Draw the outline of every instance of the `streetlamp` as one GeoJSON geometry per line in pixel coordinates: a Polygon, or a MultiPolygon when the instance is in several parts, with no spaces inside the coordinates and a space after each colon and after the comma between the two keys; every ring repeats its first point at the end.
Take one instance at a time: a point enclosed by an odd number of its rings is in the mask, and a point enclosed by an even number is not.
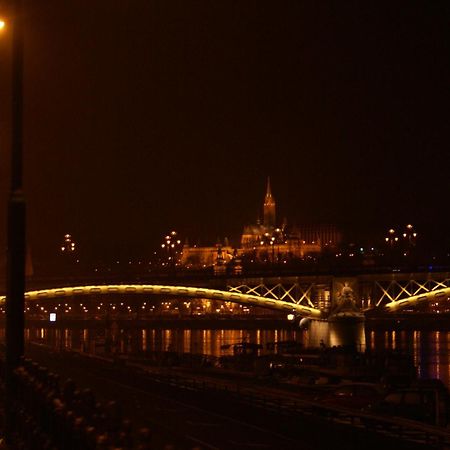
{"type": "Polygon", "coordinates": [[[279,228],[276,228],[273,233],[272,237],[274,241],[274,246],[276,243],[277,247],[277,262],[280,263],[281,256],[280,253],[280,245],[284,244],[286,240],[284,230],[279,228]]]}
{"type": "Polygon", "coordinates": [[[268,247],[272,244],[273,246],[273,242],[271,241],[271,237],[269,233],[267,231],[262,237],[261,235],[260,246],[264,246],[265,251],[265,255],[266,259],[267,260],[263,261],[267,263],[269,260],[269,256],[268,247]]]}
{"type": "Polygon", "coordinates": [[[391,228],[391,229],[388,230],[388,235],[385,239],[385,242],[389,244],[391,247],[396,243],[397,243],[399,239],[395,234],[395,230],[391,228]]]}
{"type": "Polygon", "coordinates": [[[276,263],[275,262],[275,246],[277,246],[277,257],[278,263],[280,260],[280,244],[284,244],[284,237],[283,232],[279,227],[271,233],[266,232],[261,238],[260,245],[265,247],[265,249],[267,256],[267,263],[270,259],[268,248],[269,249],[270,247],[271,259],[272,264],[276,263]]]}
{"type": "Polygon", "coordinates": [[[403,237],[408,240],[408,243],[410,247],[415,246],[416,242],[417,234],[414,230],[414,229],[413,225],[409,224],[407,225],[406,226],[406,231],[403,233],[403,237]]]}
{"type": "Polygon", "coordinates": [[[167,235],[165,236],[163,244],[161,244],[161,248],[166,251],[167,255],[167,263],[168,267],[172,266],[172,267],[175,272],[175,267],[177,264],[180,251],[181,240],[179,239],[176,231],[172,231],[167,235]]]}
{"type": "Polygon", "coordinates": [[[403,255],[406,256],[412,256],[414,248],[416,244],[417,233],[416,233],[412,224],[407,224],[406,227],[405,231],[403,234],[404,244],[403,242],[404,251],[403,255]]]}
{"type": "MultiPolygon", "coordinates": [[[[11,182],[8,203],[7,261],[6,325],[6,384],[5,407],[6,414],[5,421],[5,433],[7,442],[11,442],[13,426],[14,378],[14,371],[24,353],[24,302],[25,280],[25,202],[23,194],[23,56],[23,41],[22,4],[21,0],[14,0],[12,4],[11,38],[12,46],[12,104],[11,155],[11,182]]],[[[0,28],[4,29],[7,25],[3,22],[0,28]]]]}

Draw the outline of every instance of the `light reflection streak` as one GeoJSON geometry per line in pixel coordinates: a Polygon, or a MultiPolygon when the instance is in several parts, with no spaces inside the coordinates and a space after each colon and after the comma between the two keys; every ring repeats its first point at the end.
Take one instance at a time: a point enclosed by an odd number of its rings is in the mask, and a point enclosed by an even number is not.
{"type": "Polygon", "coordinates": [[[188,329],[184,330],[183,331],[183,352],[187,353],[191,353],[192,345],[192,335],[191,330],[186,330],[188,329]]]}
{"type": "MultiPolygon", "coordinates": [[[[277,350],[277,346],[269,346],[265,344],[283,341],[295,341],[305,347],[317,347],[322,338],[329,346],[333,342],[338,344],[339,332],[338,327],[331,331],[328,326],[311,326],[307,329],[275,329],[233,330],[141,329],[131,330],[117,326],[110,329],[113,340],[110,351],[117,354],[144,351],[166,351],[171,344],[177,352],[196,353],[206,353],[217,357],[234,354],[232,345],[241,342],[258,343],[264,347],[259,354],[271,354],[277,350]],[[222,349],[221,345],[229,345],[229,349],[222,349]],[[135,344],[127,346],[127,340],[135,344]]],[[[439,377],[444,383],[448,383],[450,378],[450,368],[447,354],[450,349],[450,331],[435,331],[425,332],[418,330],[402,331],[371,330],[368,334],[367,344],[371,350],[395,349],[397,351],[408,351],[412,356],[414,364],[417,368],[419,377],[439,377]]],[[[99,346],[98,342],[105,336],[105,332],[96,328],[84,328],[74,333],[69,329],[36,326],[26,328],[25,333],[26,340],[42,340],[58,349],[68,348],[100,354],[105,351],[104,346],[99,346]]],[[[363,329],[354,333],[356,343],[364,343],[363,329]]],[[[4,336],[4,330],[0,330],[0,336],[4,336]]]]}
{"type": "Polygon", "coordinates": [[[414,331],[413,340],[414,344],[413,345],[413,354],[414,364],[417,368],[418,376],[421,377],[422,371],[421,363],[420,358],[421,347],[420,342],[421,332],[419,331],[414,331]]]}
{"type": "Polygon", "coordinates": [[[146,329],[142,329],[141,334],[142,349],[145,353],[147,350],[147,331],[146,329]]]}
{"type": "Polygon", "coordinates": [[[440,332],[436,330],[435,334],[436,346],[436,357],[435,374],[435,378],[440,378],[441,359],[440,350],[440,332]]]}

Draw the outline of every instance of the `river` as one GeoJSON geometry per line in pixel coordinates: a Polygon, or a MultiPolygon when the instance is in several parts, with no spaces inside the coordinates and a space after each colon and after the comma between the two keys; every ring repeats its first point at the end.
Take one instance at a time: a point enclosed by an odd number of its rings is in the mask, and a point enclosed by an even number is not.
{"type": "MultiPolygon", "coordinates": [[[[273,352],[273,347],[267,344],[283,341],[295,341],[306,348],[316,347],[320,345],[333,346],[352,344],[362,351],[366,349],[378,351],[386,349],[404,351],[412,356],[420,378],[438,378],[450,388],[450,365],[449,361],[450,331],[422,329],[404,330],[369,329],[362,324],[355,325],[351,327],[340,324],[330,324],[326,322],[312,321],[307,328],[265,329],[191,329],[173,328],[169,329],[144,327],[122,329],[113,322],[108,330],[99,326],[87,328],[61,328],[50,326],[34,326],[26,329],[25,336],[27,341],[41,342],[54,347],[71,349],[101,354],[104,350],[105,337],[110,336],[115,351],[124,354],[130,354],[148,351],[172,351],[219,356],[231,354],[233,344],[241,342],[262,344],[261,354],[273,352]]],[[[0,329],[0,339],[4,337],[4,329],[0,329]]]]}

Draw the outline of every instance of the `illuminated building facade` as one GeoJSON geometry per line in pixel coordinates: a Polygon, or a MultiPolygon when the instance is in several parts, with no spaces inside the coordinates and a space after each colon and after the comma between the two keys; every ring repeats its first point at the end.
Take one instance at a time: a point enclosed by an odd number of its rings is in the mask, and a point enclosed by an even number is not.
{"type": "Polygon", "coordinates": [[[288,227],[286,223],[277,226],[276,217],[276,203],[271,188],[270,179],[268,179],[263,206],[263,222],[258,222],[244,227],[239,248],[234,248],[228,245],[223,246],[219,244],[207,247],[191,246],[187,244],[183,247],[183,253],[180,261],[182,266],[196,268],[213,266],[219,264],[227,264],[238,256],[247,258],[253,262],[286,262],[291,259],[303,258],[308,255],[321,253],[325,248],[334,248],[342,241],[341,233],[332,225],[308,225],[288,227]]]}
{"type": "Polygon", "coordinates": [[[234,249],[230,246],[222,246],[218,244],[214,246],[189,246],[189,244],[184,244],[183,250],[180,263],[184,267],[202,268],[214,266],[219,260],[226,264],[232,260],[234,252],[234,249]]]}

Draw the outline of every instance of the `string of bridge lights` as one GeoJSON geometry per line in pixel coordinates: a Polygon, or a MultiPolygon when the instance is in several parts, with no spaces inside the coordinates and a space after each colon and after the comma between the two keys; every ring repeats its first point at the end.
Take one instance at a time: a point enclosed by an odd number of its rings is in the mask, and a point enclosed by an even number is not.
{"type": "MultiPolygon", "coordinates": [[[[49,300],[56,299],[63,297],[75,297],[79,295],[122,294],[143,294],[164,295],[182,297],[187,297],[236,303],[251,306],[256,306],[285,311],[294,312],[300,315],[305,315],[319,317],[321,313],[318,309],[308,306],[280,300],[254,295],[194,287],[153,285],[97,285],[93,286],[82,286],[59,288],[25,292],[25,300],[30,301],[39,301],[45,299],[49,300]]],[[[4,302],[5,298],[0,296],[0,303],[4,302]]]]}

